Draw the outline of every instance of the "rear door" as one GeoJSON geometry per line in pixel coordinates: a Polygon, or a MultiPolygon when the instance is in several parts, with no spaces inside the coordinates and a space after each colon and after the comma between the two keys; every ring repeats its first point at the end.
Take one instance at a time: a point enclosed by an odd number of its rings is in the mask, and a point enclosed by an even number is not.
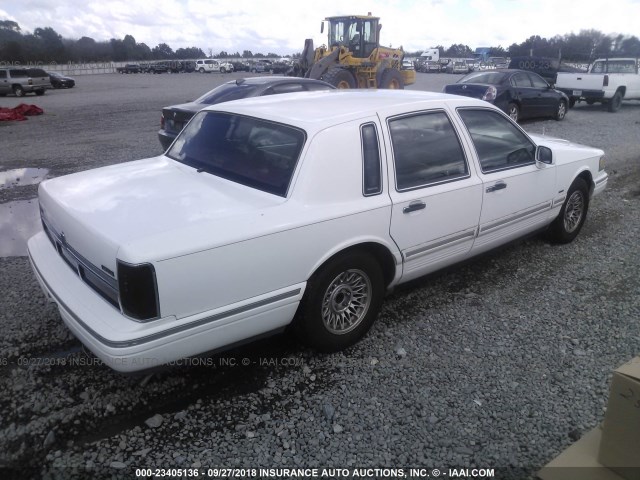
{"type": "Polygon", "coordinates": [[[453,263],[462,258],[470,251],[477,230],[482,200],[482,185],[467,157],[463,144],[447,112],[443,109],[436,109],[387,118],[386,143],[388,151],[386,157],[394,160],[388,164],[390,181],[389,192],[393,204],[390,233],[402,253],[403,261],[403,280],[412,279],[453,263]]]}

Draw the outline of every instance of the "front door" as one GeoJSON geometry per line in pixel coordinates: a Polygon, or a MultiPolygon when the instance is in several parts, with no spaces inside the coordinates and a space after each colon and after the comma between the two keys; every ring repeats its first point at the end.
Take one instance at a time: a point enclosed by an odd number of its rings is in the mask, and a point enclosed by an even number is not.
{"type": "Polygon", "coordinates": [[[469,133],[477,155],[483,186],[482,212],[480,218],[478,237],[473,248],[473,253],[484,251],[543,226],[548,221],[556,186],[556,169],[554,165],[536,164],[535,158],[536,146],[514,123],[499,112],[489,109],[465,108],[457,110],[469,133]]]}

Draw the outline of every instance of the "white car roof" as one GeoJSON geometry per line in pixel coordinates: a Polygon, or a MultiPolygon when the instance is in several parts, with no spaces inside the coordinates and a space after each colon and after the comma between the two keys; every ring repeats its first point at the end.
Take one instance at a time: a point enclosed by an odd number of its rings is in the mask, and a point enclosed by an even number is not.
{"type": "Polygon", "coordinates": [[[282,123],[298,126],[308,131],[316,131],[333,125],[360,118],[374,116],[378,113],[392,111],[396,114],[403,111],[410,112],[429,108],[442,107],[445,102],[454,106],[470,105],[490,107],[488,103],[480,100],[442,93],[406,90],[331,90],[327,91],[306,92],[257,97],[250,98],[213,105],[204,110],[221,111],[262,118],[282,123]]]}

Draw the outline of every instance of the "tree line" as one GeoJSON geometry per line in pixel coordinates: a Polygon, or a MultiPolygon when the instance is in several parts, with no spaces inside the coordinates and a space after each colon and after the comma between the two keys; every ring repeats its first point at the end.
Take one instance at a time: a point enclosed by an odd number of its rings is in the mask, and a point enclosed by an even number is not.
{"type": "MultiPolygon", "coordinates": [[[[152,48],[144,43],[138,43],[133,36],[127,35],[122,39],[113,38],[107,41],[97,41],[93,38],[84,36],[76,40],[64,38],[51,27],[36,28],[33,32],[23,32],[17,22],[9,20],[0,20],[0,61],[17,62],[25,64],[31,62],[57,63],[76,62],[139,61],[205,58],[203,57],[232,58],[277,57],[281,56],[271,52],[265,54],[248,51],[231,53],[224,51],[214,53],[210,48],[207,55],[200,47],[179,48],[174,51],[167,43],[161,43],[152,48]]],[[[501,46],[491,47],[491,56],[540,56],[558,58],[566,61],[589,62],[597,57],[616,56],[640,57],[640,41],[636,36],[606,35],[596,30],[583,30],[576,34],[557,35],[549,39],[538,36],[532,36],[520,44],[515,43],[505,49],[501,46]]],[[[441,45],[436,46],[443,57],[470,57],[474,51],[467,45],[461,44],[454,44],[447,48],[441,45]]],[[[419,56],[423,51],[406,52],[406,56],[419,56]]],[[[300,57],[299,52],[292,57],[300,57]]]]}
{"type": "MultiPolygon", "coordinates": [[[[490,47],[490,56],[509,56],[513,57],[524,56],[537,56],[555,58],[565,61],[587,63],[597,58],[618,56],[640,58],[640,41],[636,36],[608,35],[596,30],[590,29],[582,30],[577,34],[573,33],[562,35],[557,35],[548,39],[536,35],[530,37],[521,43],[514,43],[506,49],[502,47],[490,47]]],[[[436,46],[439,50],[442,57],[464,58],[471,57],[474,51],[467,45],[461,44],[454,44],[447,48],[441,45],[436,46]]],[[[408,56],[419,56],[423,51],[407,53],[408,56]]]]}

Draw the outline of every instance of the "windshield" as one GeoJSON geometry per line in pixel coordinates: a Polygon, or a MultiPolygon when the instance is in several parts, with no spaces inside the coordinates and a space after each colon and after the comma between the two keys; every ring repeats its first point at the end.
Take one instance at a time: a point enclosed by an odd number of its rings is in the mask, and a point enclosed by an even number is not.
{"type": "Polygon", "coordinates": [[[504,77],[504,73],[500,72],[477,72],[469,75],[461,79],[458,83],[475,83],[497,85],[501,83],[504,77]]]}
{"type": "Polygon", "coordinates": [[[216,176],[283,197],[286,195],[294,170],[305,140],[304,132],[296,128],[259,119],[220,112],[199,112],[179,135],[166,154],[170,158],[216,176]]]}
{"type": "Polygon", "coordinates": [[[244,98],[252,96],[259,86],[240,83],[239,85],[234,82],[230,83],[226,83],[206,93],[193,102],[197,103],[210,105],[244,98]]]}

